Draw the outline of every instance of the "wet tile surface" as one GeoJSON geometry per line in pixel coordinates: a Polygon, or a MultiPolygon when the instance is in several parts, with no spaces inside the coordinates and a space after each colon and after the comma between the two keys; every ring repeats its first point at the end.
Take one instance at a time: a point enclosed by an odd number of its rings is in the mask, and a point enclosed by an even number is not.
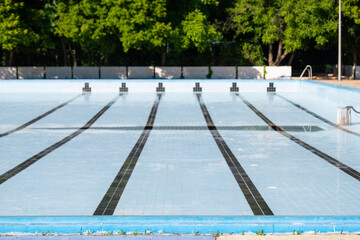
{"type": "MultiPolygon", "coordinates": [[[[225,158],[219,145],[210,131],[197,98],[189,87],[189,91],[167,92],[161,97],[152,129],[135,165],[113,214],[117,216],[246,216],[254,214],[225,158]]],[[[217,83],[202,82],[202,98],[219,135],[242,167],[274,214],[280,216],[341,216],[360,215],[360,182],[356,179],[278,132],[274,131],[239,98],[229,92],[212,90],[217,83]]],[[[121,97],[88,129],[0,185],[0,216],[46,216],[55,215],[84,216],[92,215],[135,145],[144,129],[156,97],[155,88],[153,92],[132,92],[129,83],[129,93],[121,97]]],[[[266,117],[292,135],[355,170],[360,171],[359,151],[360,147],[359,137],[336,129],[272,93],[266,93],[267,82],[245,82],[237,83],[241,95],[266,117]]],[[[24,129],[15,133],[0,138],[0,175],[4,173],[80,128],[119,93],[113,92],[104,93],[96,92],[77,99],[24,129]]],[[[279,94],[329,120],[336,123],[336,107],[346,105],[353,105],[356,109],[360,101],[360,93],[305,83],[277,82],[275,86],[279,94]]],[[[77,95],[77,93],[67,93],[56,96],[52,94],[37,95],[32,98],[32,93],[20,94],[0,94],[0,133],[18,126],[32,119],[77,95]]],[[[360,118],[353,113],[353,125],[344,127],[360,134],[360,118]]],[[[165,80],[164,85],[166,90],[176,89],[178,83],[168,86],[165,80]]],[[[223,82],[227,89],[231,88],[231,82],[223,82]]]]}

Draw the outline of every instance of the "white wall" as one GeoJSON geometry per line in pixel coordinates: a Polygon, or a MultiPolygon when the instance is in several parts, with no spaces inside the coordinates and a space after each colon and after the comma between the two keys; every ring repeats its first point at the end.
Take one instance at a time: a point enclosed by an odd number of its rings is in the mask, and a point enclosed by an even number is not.
{"type": "Polygon", "coordinates": [[[49,79],[71,79],[72,77],[72,72],[71,67],[46,67],[46,78],[49,79]]]}
{"type": "Polygon", "coordinates": [[[241,66],[239,67],[238,68],[238,79],[263,79],[264,77],[264,67],[262,66],[249,67],[245,66],[241,66]]]}
{"type": "Polygon", "coordinates": [[[266,73],[265,78],[268,79],[291,79],[292,74],[292,70],[291,66],[267,66],[266,69],[266,73]]]}
{"type": "MultiPolygon", "coordinates": [[[[153,79],[155,74],[155,78],[162,79],[177,79],[181,78],[181,67],[164,67],[141,66],[137,67],[128,67],[128,79],[153,79]]],[[[100,69],[101,79],[126,79],[126,67],[122,66],[117,67],[88,67],[73,67],[73,79],[98,79],[100,69]]],[[[264,66],[250,67],[242,67],[238,67],[238,79],[264,79],[264,66]]],[[[265,79],[291,79],[292,69],[291,67],[283,66],[279,67],[267,66],[265,79]]],[[[206,79],[210,69],[206,66],[191,67],[193,66],[185,66],[183,69],[183,76],[187,79],[206,79]]],[[[19,79],[42,79],[44,76],[44,67],[18,67],[18,75],[19,79]]],[[[213,66],[211,79],[236,79],[236,67],[231,66],[227,67],[213,66]]],[[[51,79],[71,79],[71,67],[46,67],[46,78],[51,79]]],[[[0,67],[0,79],[16,79],[16,67],[0,67]]],[[[359,65],[356,69],[357,73],[357,79],[360,79],[360,69],[359,65]]]]}
{"type": "Polygon", "coordinates": [[[16,67],[0,67],[0,79],[15,79],[17,78],[16,73],[16,67]]]}
{"type": "Polygon", "coordinates": [[[98,79],[99,77],[99,67],[73,67],[73,78],[76,79],[98,79]]]}
{"type": "Polygon", "coordinates": [[[212,73],[213,71],[211,78],[214,79],[235,79],[236,77],[236,67],[234,66],[213,66],[212,68],[211,66],[212,73]]]}
{"type": "Polygon", "coordinates": [[[18,75],[19,79],[43,79],[44,77],[44,67],[39,67],[34,66],[30,67],[18,67],[18,75]]]}
{"type": "Polygon", "coordinates": [[[112,67],[108,67],[104,66],[106,67],[100,67],[101,80],[102,79],[126,79],[126,67],[116,67],[110,66],[112,67]]]}
{"type": "Polygon", "coordinates": [[[155,77],[161,79],[180,79],[181,77],[181,67],[156,67],[155,70],[155,77]]]}
{"type": "Polygon", "coordinates": [[[128,78],[131,79],[150,79],[154,78],[154,67],[150,66],[142,66],[138,67],[128,67],[128,78]]]}
{"type": "Polygon", "coordinates": [[[183,74],[184,78],[189,79],[206,79],[209,72],[209,68],[207,66],[203,67],[204,66],[200,66],[198,67],[183,67],[183,74]]]}

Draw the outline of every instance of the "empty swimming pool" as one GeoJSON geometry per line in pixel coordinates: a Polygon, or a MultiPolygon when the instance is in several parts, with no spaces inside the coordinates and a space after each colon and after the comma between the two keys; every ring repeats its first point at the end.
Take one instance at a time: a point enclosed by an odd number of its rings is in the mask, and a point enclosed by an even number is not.
{"type": "Polygon", "coordinates": [[[58,81],[31,80],[27,81],[0,81],[0,216],[255,216],[360,216],[360,118],[352,113],[352,126],[339,127],[335,125],[337,107],[351,105],[359,109],[360,91],[333,87],[308,81],[274,81],[276,93],[267,93],[268,81],[250,80],[222,81],[170,80],[161,81],[165,90],[158,86],[159,81],[147,80],[127,80],[123,81],[107,80],[70,80],[58,81]],[[92,92],[82,94],[83,82],[89,82],[92,92]],[[126,82],[127,92],[118,92],[122,82],[126,82]],[[233,88],[231,93],[232,82],[236,82],[239,89],[233,88]],[[195,88],[195,82],[200,82],[199,88],[195,88]]]}

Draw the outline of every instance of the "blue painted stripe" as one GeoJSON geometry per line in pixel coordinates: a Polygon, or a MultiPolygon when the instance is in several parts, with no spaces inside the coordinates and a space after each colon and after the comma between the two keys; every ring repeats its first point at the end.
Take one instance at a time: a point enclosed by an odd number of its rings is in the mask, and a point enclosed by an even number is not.
{"type": "Polygon", "coordinates": [[[283,233],[295,231],[302,231],[307,232],[311,231],[324,232],[360,232],[360,216],[338,217],[292,217],[270,216],[229,217],[123,217],[109,216],[97,217],[0,217],[0,233],[18,232],[23,233],[38,233],[47,232],[67,234],[74,234],[88,230],[93,232],[106,231],[116,232],[121,230],[127,232],[132,232],[136,231],[140,232],[149,231],[153,233],[193,233],[197,232],[202,234],[207,233],[231,233],[254,232],[262,230],[266,233],[283,233]]]}

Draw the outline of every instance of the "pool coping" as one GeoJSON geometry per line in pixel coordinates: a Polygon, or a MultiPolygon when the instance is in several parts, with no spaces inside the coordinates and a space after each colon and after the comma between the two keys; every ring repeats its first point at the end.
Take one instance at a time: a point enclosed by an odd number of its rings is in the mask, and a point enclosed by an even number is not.
{"type": "Polygon", "coordinates": [[[353,87],[346,86],[333,84],[331,83],[321,82],[313,80],[308,79],[304,79],[302,80],[298,79],[295,81],[299,81],[302,82],[300,81],[308,82],[320,85],[328,86],[330,87],[343,89],[352,91],[356,92],[360,92],[360,89],[353,87]]]}
{"type": "Polygon", "coordinates": [[[266,233],[290,233],[295,231],[310,232],[333,233],[353,233],[360,232],[360,216],[344,216],[340,217],[334,216],[248,216],[231,217],[199,216],[127,216],[55,216],[25,217],[0,217],[0,233],[30,233],[34,234],[47,232],[65,234],[76,234],[88,232],[110,232],[123,231],[128,233],[135,232],[142,233],[146,231],[153,233],[200,234],[223,233],[238,233],[250,232],[254,233],[262,230],[266,233]]]}

